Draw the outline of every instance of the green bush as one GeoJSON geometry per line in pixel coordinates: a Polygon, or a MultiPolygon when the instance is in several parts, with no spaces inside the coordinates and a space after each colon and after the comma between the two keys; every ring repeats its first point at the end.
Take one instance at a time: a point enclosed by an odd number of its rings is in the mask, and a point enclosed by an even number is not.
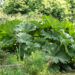
{"type": "Polygon", "coordinates": [[[69,63],[74,61],[71,61],[75,58],[74,41],[75,41],[74,38],[75,37],[74,34],[75,32],[72,30],[75,29],[75,27],[72,25],[73,24],[67,21],[64,21],[60,22],[60,21],[52,17],[51,17],[44,15],[43,17],[42,15],[41,21],[33,21],[26,23],[27,22],[18,25],[15,29],[16,33],[17,33],[16,35],[16,39],[18,43],[19,45],[20,43],[20,55],[23,56],[24,56],[24,52],[25,53],[29,55],[36,50],[40,50],[44,52],[47,60],[51,60],[52,65],[56,64],[54,65],[58,64],[58,65],[54,67],[59,67],[54,69],[56,70],[56,69],[60,70],[62,65],[60,67],[60,63],[65,64],[69,64],[69,63]]]}
{"type": "MultiPolygon", "coordinates": [[[[42,53],[44,52],[38,51],[34,51],[36,52],[31,52],[33,53],[29,56],[26,56],[24,60],[24,68],[27,74],[28,73],[30,75],[38,75],[39,72],[40,74],[43,70],[45,66],[46,67],[45,63],[46,65],[45,55],[42,53]]],[[[43,73],[43,75],[44,75],[44,74],[43,73]]]]}
{"type": "MultiPolygon", "coordinates": [[[[42,16],[41,20],[36,21],[24,22],[20,24],[20,20],[19,23],[17,20],[18,23],[16,23],[13,25],[14,22],[10,21],[12,22],[7,22],[6,24],[2,24],[0,28],[1,32],[0,33],[1,36],[0,37],[1,38],[0,41],[1,46],[4,48],[6,47],[8,50],[12,50],[12,48],[16,48],[15,49],[19,47],[18,52],[19,52],[22,59],[23,59],[24,54],[31,55],[32,55],[32,52],[34,52],[37,50],[39,50],[44,53],[47,61],[50,60],[51,62],[51,66],[52,66],[51,70],[53,69],[54,70],[56,71],[61,69],[61,67],[65,68],[69,68],[62,65],[68,65],[70,68],[69,64],[72,63],[74,63],[75,57],[75,38],[74,40],[75,36],[75,28],[72,23],[71,23],[67,21],[59,21],[58,19],[52,18],[54,17],[43,15],[45,16],[42,16]],[[17,46],[13,47],[14,43],[17,46]],[[11,48],[10,49],[7,47],[10,47],[11,45],[11,48]],[[19,24],[20,25],[16,25],[18,24],[19,24]],[[52,65],[55,65],[56,66],[54,66],[52,65]]],[[[34,69],[34,70],[38,70],[36,69],[38,68],[34,69]]],[[[39,58],[38,62],[40,60],[39,58]]],[[[34,55],[36,54],[37,55],[36,53],[34,55]]]]}
{"type": "Polygon", "coordinates": [[[8,53],[4,51],[0,48],[0,64],[2,64],[6,61],[8,53]]]}
{"type": "Polygon", "coordinates": [[[70,11],[71,6],[70,1],[64,0],[59,1],[61,0],[7,0],[9,1],[5,0],[5,5],[3,7],[4,12],[6,12],[8,14],[21,12],[22,13],[27,13],[33,11],[38,10],[38,13],[47,14],[48,15],[52,15],[60,20],[65,20],[63,19],[67,20],[70,20],[70,17],[68,16],[64,16],[67,14],[71,14],[71,9],[70,11]]]}
{"type": "Polygon", "coordinates": [[[13,44],[14,46],[15,38],[15,33],[14,29],[18,23],[19,25],[21,21],[19,20],[11,20],[13,21],[8,21],[5,23],[0,25],[0,45],[2,48],[7,47],[12,47],[13,44]]]}
{"type": "Polygon", "coordinates": [[[40,3],[42,0],[37,1],[39,0],[8,0],[8,4],[6,0],[5,3],[6,3],[3,8],[4,12],[6,12],[8,14],[21,12],[22,13],[26,13],[30,11],[34,11],[35,9],[39,8],[41,3],[40,3]]]}
{"type": "Polygon", "coordinates": [[[3,59],[5,57],[6,59],[7,53],[2,50],[0,50],[0,59],[3,59]]]}
{"type": "Polygon", "coordinates": [[[71,18],[68,16],[64,16],[67,14],[71,14],[71,9],[70,11],[71,6],[69,1],[65,0],[60,0],[62,1],[58,0],[43,0],[44,8],[45,9],[41,12],[48,14],[49,16],[50,14],[55,17],[59,19],[59,20],[63,20],[63,19],[67,20],[71,18]]]}
{"type": "Polygon", "coordinates": [[[29,11],[29,6],[27,4],[26,6],[27,0],[7,0],[9,1],[6,0],[5,3],[6,3],[3,8],[4,12],[6,12],[8,14],[17,13],[18,12],[25,13],[29,11]]]}

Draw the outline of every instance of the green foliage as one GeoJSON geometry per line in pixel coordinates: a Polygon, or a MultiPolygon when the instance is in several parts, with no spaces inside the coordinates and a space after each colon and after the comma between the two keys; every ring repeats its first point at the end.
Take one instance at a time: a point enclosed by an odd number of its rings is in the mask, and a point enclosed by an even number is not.
{"type": "Polygon", "coordinates": [[[7,52],[6,54],[3,50],[0,50],[0,59],[2,59],[7,56],[7,52]]]}
{"type": "Polygon", "coordinates": [[[1,49],[0,50],[0,64],[3,64],[6,60],[8,53],[4,51],[1,49]]]}
{"type": "Polygon", "coordinates": [[[8,14],[21,12],[22,13],[26,13],[32,10],[33,12],[37,7],[38,9],[41,5],[41,1],[43,0],[8,0],[8,3],[7,0],[4,2],[6,3],[3,8],[4,12],[6,12],[8,14]]]}
{"type": "Polygon", "coordinates": [[[4,69],[0,70],[0,75],[24,75],[23,71],[19,68],[14,69],[12,68],[7,68],[9,69],[4,69]]]}
{"type": "MultiPolygon", "coordinates": [[[[17,34],[16,35],[17,39],[16,39],[19,44],[21,45],[20,50],[20,52],[22,52],[21,56],[22,54],[24,57],[24,53],[29,54],[30,56],[31,52],[32,52],[38,49],[44,52],[46,56],[46,60],[51,60],[51,63],[58,64],[59,67],[59,63],[67,64],[71,62],[73,62],[71,61],[75,58],[75,54],[74,45],[75,45],[74,41],[74,37],[73,36],[75,35],[72,35],[72,31],[73,33],[75,32],[70,29],[75,27],[72,25],[73,24],[67,21],[64,21],[60,22],[60,21],[52,17],[51,17],[44,15],[43,17],[42,15],[41,21],[32,21],[28,23],[23,23],[18,25],[15,29],[17,34]]],[[[59,68],[60,70],[60,67],[59,68]]]]}
{"type": "Polygon", "coordinates": [[[41,72],[43,71],[44,67],[46,67],[45,63],[46,63],[45,59],[45,55],[40,51],[34,51],[36,52],[32,52],[32,54],[28,57],[29,56],[25,57],[24,66],[26,73],[29,73],[29,75],[36,75],[41,72]]]}
{"type": "Polygon", "coordinates": [[[9,54],[4,51],[0,49],[0,65],[1,65],[6,61],[7,55],[7,54],[9,54]]]}
{"type": "Polygon", "coordinates": [[[14,29],[16,26],[18,24],[22,21],[18,20],[11,20],[13,21],[8,21],[5,23],[0,25],[0,45],[1,47],[5,47],[9,46],[9,47],[14,44],[15,38],[15,33],[14,29]]]}
{"type": "MultiPolygon", "coordinates": [[[[64,64],[66,64],[68,65],[71,61],[71,63],[74,62],[75,58],[75,39],[74,41],[75,35],[74,36],[75,32],[75,31],[73,31],[75,28],[72,24],[73,23],[71,23],[67,21],[59,21],[59,20],[54,18],[50,16],[43,15],[40,21],[36,21],[24,22],[20,24],[18,23],[22,22],[17,20],[7,22],[7,23],[0,25],[0,31],[1,29],[0,36],[1,34],[0,39],[0,43],[2,47],[2,48],[6,47],[8,48],[6,49],[10,49],[8,47],[11,47],[10,50],[12,50],[12,46],[14,48],[16,49],[13,45],[15,44],[17,48],[17,49],[17,53],[18,51],[17,56],[19,52],[19,56],[20,56],[22,60],[24,56],[24,54],[31,55],[27,58],[32,59],[30,60],[27,59],[27,60],[29,64],[29,61],[33,63],[31,65],[35,65],[33,66],[34,67],[30,66],[32,68],[28,71],[31,73],[34,72],[38,72],[39,68],[41,69],[41,67],[44,64],[41,64],[43,60],[42,60],[43,56],[44,58],[45,61],[51,61],[51,66],[53,66],[54,69],[53,70],[57,71],[61,69],[61,66],[62,66],[62,68],[64,64]],[[41,52],[42,53],[45,53],[44,54],[44,57],[41,53],[40,55],[40,51],[39,53],[40,50],[41,52]],[[38,53],[36,50],[39,50],[38,53]],[[55,67],[52,65],[57,65],[55,66],[55,67]],[[59,64],[63,64],[63,65],[61,65],[59,64]],[[33,55],[32,53],[33,51],[33,55]],[[36,56],[37,54],[37,58],[36,56]],[[37,64],[33,64],[35,63],[37,64]],[[54,68],[56,67],[58,68],[54,68]],[[37,65],[40,65],[40,66],[37,65]],[[33,70],[32,69],[33,67],[33,70]]],[[[9,63],[11,63],[10,61],[9,63]]],[[[51,69],[52,71],[52,68],[51,69]]]]}
{"type": "Polygon", "coordinates": [[[65,19],[66,20],[70,19],[70,17],[68,16],[64,16],[67,14],[71,14],[70,8],[71,6],[69,2],[70,1],[64,0],[59,1],[61,0],[43,0],[44,8],[42,11],[42,12],[47,14],[50,15],[50,14],[55,17],[61,20],[65,19]]]}
{"type": "Polygon", "coordinates": [[[20,12],[24,13],[29,11],[29,6],[25,4],[29,1],[25,0],[7,0],[9,1],[6,0],[5,3],[6,3],[3,8],[4,12],[6,12],[8,14],[20,12]]]}
{"type": "Polygon", "coordinates": [[[59,1],[61,0],[5,0],[5,3],[3,7],[4,12],[8,14],[16,13],[20,12],[24,14],[25,13],[26,13],[37,10],[39,14],[40,13],[50,15],[51,15],[59,19],[60,20],[70,20],[70,17],[68,16],[64,16],[67,14],[71,14],[72,13],[70,9],[71,7],[70,1],[64,0],[59,1]]]}

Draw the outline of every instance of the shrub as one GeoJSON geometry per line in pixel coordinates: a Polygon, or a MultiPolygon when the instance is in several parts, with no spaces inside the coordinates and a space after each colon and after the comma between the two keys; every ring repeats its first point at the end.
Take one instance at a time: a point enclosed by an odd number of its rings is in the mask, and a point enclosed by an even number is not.
{"type": "Polygon", "coordinates": [[[8,53],[4,51],[0,48],[0,64],[2,64],[6,61],[7,57],[7,55],[8,53]]]}
{"type": "Polygon", "coordinates": [[[0,59],[2,59],[8,55],[6,55],[7,53],[2,50],[0,50],[0,59]]]}
{"type": "MultiPolygon", "coordinates": [[[[20,52],[21,56],[23,55],[24,57],[24,53],[28,54],[29,55],[33,52],[38,49],[44,52],[47,58],[48,61],[50,58],[52,65],[54,64],[58,64],[57,68],[58,70],[62,67],[60,67],[60,63],[65,64],[69,64],[69,63],[74,61],[72,61],[75,57],[74,43],[74,39],[73,39],[75,36],[73,35],[74,33],[75,32],[71,30],[75,28],[72,24],[73,23],[67,22],[69,21],[64,21],[60,22],[60,21],[52,17],[51,17],[44,15],[43,17],[42,15],[41,21],[33,21],[26,23],[27,22],[18,25],[15,29],[16,33],[17,33],[16,35],[16,39],[18,43],[18,44],[22,45],[20,47],[20,52]]],[[[61,66],[63,66],[62,64],[61,66]]]]}
{"type": "Polygon", "coordinates": [[[29,11],[33,11],[41,6],[41,2],[42,0],[37,1],[39,0],[8,0],[8,3],[6,0],[5,3],[6,3],[4,7],[3,8],[4,12],[8,14],[17,13],[19,12],[24,13],[28,13],[29,11]]]}
{"type": "Polygon", "coordinates": [[[71,8],[71,6],[69,1],[65,0],[60,0],[62,1],[58,0],[43,0],[44,8],[45,9],[41,12],[48,14],[49,15],[51,15],[59,19],[60,20],[65,20],[63,19],[67,20],[71,18],[68,16],[64,16],[67,14],[71,14],[70,6],[71,8]]]}
{"type": "Polygon", "coordinates": [[[45,54],[44,56],[43,52],[39,51],[34,51],[36,52],[32,52],[32,54],[28,57],[29,56],[25,57],[24,61],[25,59],[24,64],[24,66],[26,73],[29,73],[29,75],[36,75],[41,72],[43,71],[44,67],[46,67],[45,62],[46,64],[45,58],[45,54]]]}
{"type": "Polygon", "coordinates": [[[22,21],[19,20],[11,20],[13,21],[8,21],[5,23],[0,25],[0,45],[2,48],[7,47],[12,47],[14,45],[15,39],[15,33],[14,29],[16,26],[18,24],[22,21]]]}
{"type": "Polygon", "coordinates": [[[67,14],[71,14],[71,9],[70,11],[71,6],[70,1],[64,0],[59,1],[61,0],[7,0],[9,1],[5,0],[5,5],[3,7],[4,12],[6,12],[8,14],[21,12],[22,13],[27,13],[33,11],[35,11],[37,8],[38,12],[39,14],[39,12],[43,14],[52,15],[60,20],[65,20],[63,19],[67,20],[70,20],[70,17],[68,16],[64,16],[67,14]]]}
{"type": "Polygon", "coordinates": [[[29,6],[27,4],[26,6],[27,0],[7,0],[9,1],[6,0],[5,3],[6,3],[3,10],[5,11],[3,12],[6,12],[8,14],[15,13],[19,12],[24,13],[28,12],[29,8],[29,6]]]}

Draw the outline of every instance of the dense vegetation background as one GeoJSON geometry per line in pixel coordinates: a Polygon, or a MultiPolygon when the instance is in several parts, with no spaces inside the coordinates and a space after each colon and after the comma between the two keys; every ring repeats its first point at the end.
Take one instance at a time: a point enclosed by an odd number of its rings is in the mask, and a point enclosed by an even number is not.
{"type": "Polygon", "coordinates": [[[15,69],[10,67],[11,68],[5,69],[6,68],[1,69],[0,67],[0,75],[39,75],[49,75],[52,73],[67,71],[73,71],[71,70],[75,69],[75,25],[74,19],[75,20],[74,14],[75,12],[75,1],[73,0],[34,0],[4,0],[3,4],[0,4],[0,64],[3,65],[17,64],[21,64],[21,67],[14,67],[16,68],[16,72],[15,73],[15,69]]]}

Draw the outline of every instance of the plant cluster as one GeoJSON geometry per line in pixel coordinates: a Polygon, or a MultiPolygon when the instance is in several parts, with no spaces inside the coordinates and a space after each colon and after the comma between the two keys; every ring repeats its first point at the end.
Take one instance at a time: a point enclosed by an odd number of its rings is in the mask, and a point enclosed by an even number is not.
{"type": "Polygon", "coordinates": [[[37,50],[37,51],[30,53],[32,54],[28,57],[29,56],[25,56],[24,63],[24,67],[25,73],[29,74],[30,75],[40,75],[38,74],[42,75],[47,75],[45,74],[49,75],[47,74],[48,70],[48,66],[47,63],[45,59],[45,56],[43,52],[37,50]],[[42,74],[42,73],[43,73],[44,74],[42,74]]]}
{"type": "MultiPolygon", "coordinates": [[[[61,70],[61,68],[69,68],[62,65],[66,64],[64,65],[66,65],[74,61],[75,59],[75,52],[74,47],[75,49],[74,30],[73,30],[75,27],[72,25],[73,24],[67,21],[64,21],[60,22],[60,21],[52,17],[51,17],[44,15],[43,17],[42,15],[41,21],[31,21],[27,23],[26,22],[18,25],[15,29],[16,33],[17,33],[16,36],[17,43],[18,43],[20,47],[19,48],[20,55],[23,60],[24,53],[30,55],[32,54],[30,53],[37,51],[35,50],[40,50],[45,53],[46,58],[47,62],[49,60],[51,60],[51,64],[53,68],[57,71],[58,70],[56,69],[61,70]],[[54,65],[55,65],[54,67],[53,66],[54,65]],[[54,68],[56,67],[58,68],[54,68]]],[[[51,69],[52,71],[52,68],[51,69]]]]}
{"type": "Polygon", "coordinates": [[[16,69],[12,68],[4,69],[0,69],[0,75],[25,75],[21,69],[17,67],[16,69]]]}
{"type": "Polygon", "coordinates": [[[16,20],[8,21],[5,23],[0,25],[0,47],[4,48],[4,47],[8,48],[6,47],[12,47],[14,45],[15,39],[15,33],[14,29],[16,26],[18,24],[22,21],[18,20],[14,19],[16,20]]]}
{"type": "Polygon", "coordinates": [[[33,68],[33,71],[29,69],[29,72],[32,73],[38,71],[39,67],[41,69],[43,65],[44,64],[40,65],[42,64],[40,63],[44,63],[42,54],[40,54],[40,50],[43,54],[44,52],[44,60],[47,61],[51,61],[50,66],[48,64],[48,67],[50,71],[55,71],[53,70],[57,71],[61,70],[62,72],[63,68],[65,70],[71,70],[72,68],[73,67],[70,65],[72,62],[72,66],[75,60],[75,39],[74,41],[75,35],[75,30],[74,32],[75,27],[73,26],[71,22],[65,21],[59,21],[59,20],[54,18],[50,16],[43,15],[40,21],[38,20],[39,21],[34,21],[19,23],[21,22],[16,23],[16,26],[14,21],[14,26],[12,22],[10,23],[12,24],[7,24],[7,23],[3,25],[1,25],[0,30],[1,30],[0,35],[1,33],[0,39],[1,37],[0,43],[2,47],[2,48],[6,48],[5,47],[10,50],[12,50],[12,48],[15,48],[15,50],[17,46],[18,49],[16,51],[18,52],[22,60],[23,60],[24,56],[25,53],[28,56],[29,60],[25,61],[26,64],[26,61],[27,63],[28,61],[27,65],[30,64],[29,66],[29,67],[33,68]],[[29,62],[32,62],[32,63],[31,65],[29,62]],[[9,29],[6,28],[9,27],[9,29]],[[16,44],[15,45],[15,46],[12,45],[16,44]],[[38,52],[35,51],[38,50],[38,52]],[[36,56],[37,54],[37,58],[36,56]],[[65,66],[66,64],[66,68],[65,66]]]}
{"type": "MultiPolygon", "coordinates": [[[[20,64],[22,65],[17,67],[16,65],[12,67],[10,67],[9,66],[9,65],[7,65],[8,67],[7,68],[2,68],[2,70],[0,66],[0,75],[40,75],[38,74],[43,75],[49,75],[48,68],[48,67],[50,63],[51,62],[47,62],[45,59],[45,57],[44,53],[43,53],[40,51],[36,50],[35,52],[32,52],[30,56],[28,56],[26,55],[24,59],[24,63],[22,64],[20,64]]],[[[12,62],[14,62],[10,59],[12,59],[15,60],[12,58],[9,59],[8,57],[9,60],[7,62],[12,66],[11,63],[12,62]]]]}
{"type": "Polygon", "coordinates": [[[21,12],[22,13],[28,13],[29,11],[33,11],[41,6],[41,1],[43,0],[7,0],[9,1],[5,0],[5,4],[3,8],[4,8],[4,12],[8,13],[8,14],[21,12]]]}
{"type": "Polygon", "coordinates": [[[50,15],[52,15],[57,18],[61,20],[66,19],[64,20],[69,20],[70,18],[70,16],[64,16],[67,14],[71,14],[71,9],[70,11],[71,6],[70,1],[64,0],[59,1],[61,0],[5,0],[5,3],[3,7],[4,12],[8,14],[17,13],[19,12],[23,14],[33,11],[37,10],[39,14],[40,13],[50,15]]]}

